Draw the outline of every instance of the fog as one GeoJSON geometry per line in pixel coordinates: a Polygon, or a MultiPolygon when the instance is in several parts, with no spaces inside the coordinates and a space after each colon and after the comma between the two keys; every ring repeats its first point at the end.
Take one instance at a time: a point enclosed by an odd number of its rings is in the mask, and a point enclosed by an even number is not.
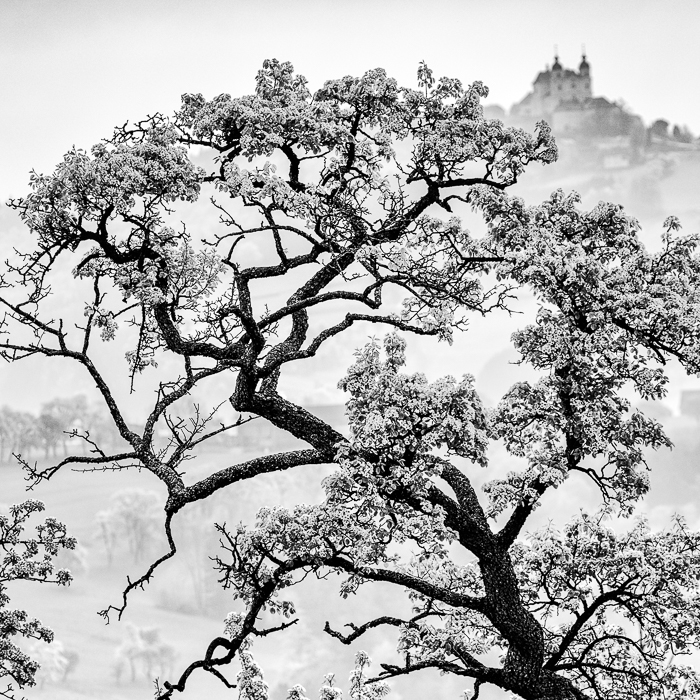
{"type": "MultiPolygon", "coordinates": [[[[700,146],[700,107],[695,74],[700,61],[700,3],[679,0],[564,3],[546,0],[487,2],[323,2],[319,0],[257,2],[124,0],[117,2],[10,0],[0,5],[0,60],[4,110],[0,110],[0,199],[26,194],[29,170],[49,172],[72,145],[87,149],[125,121],[176,109],[182,92],[245,94],[251,92],[256,71],[267,56],[292,61],[314,89],[327,79],[382,66],[402,84],[414,86],[417,63],[424,59],[437,74],[484,81],[492,90],[485,104],[508,123],[520,123],[512,108],[526,97],[539,73],[552,67],[555,48],[565,69],[578,70],[583,44],[590,63],[594,97],[604,97],[642,125],[644,140],[636,147],[626,126],[617,134],[559,132],[560,162],[528,172],[513,190],[531,204],[544,200],[555,188],[578,191],[587,209],[602,200],[620,203],[641,222],[644,245],[656,248],[666,216],[678,215],[686,233],[700,231],[700,146]],[[653,122],[664,119],[670,125],[667,139],[650,133],[653,122]]],[[[214,522],[251,522],[259,505],[320,501],[323,466],[255,480],[182,514],[175,531],[183,549],[177,560],[162,568],[145,591],[133,593],[124,620],[106,626],[95,612],[118,600],[127,576],[140,575],[147,560],[166,546],[155,527],[141,546],[111,545],[101,524],[113,517],[121,497],[142,497],[145,511],[164,494],[158,481],[144,471],[86,474],[65,472],[30,494],[46,502],[48,514],[63,520],[80,542],[79,558],[64,562],[76,575],[69,589],[25,583],[11,586],[12,605],[26,608],[55,630],[57,640],[80,660],[64,679],[45,675],[39,687],[24,691],[27,698],[119,700],[152,697],[149,675],[137,664],[133,679],[125,654],[133,635],[150,629],[159,654],[153,673],[175,673],[202,654],[210,640],[223,632],[223,617],[237,606],[217,583],[209,558],[218,552],[214,522]]],[[[320,632],[326,619],[335,627],[403,609],[390,589],[366,586],[355,599],[341,600],[331,585],[312,582],[298,598],[301,624],[280,636],[256,642],[255,652],[275,700],[281,700],[290,686],[301,682],[313,698],[326,673],[334,673],[345,692],[354,652],[361,647],[378,660],[391,653],[393,637],[376,630],[348,649],[320,632]]],[[[533,376],[517,366],[509,335],[533,318],[538,302],[526,294],[511,313],[474,318],[452,345],[421,338],[410,341],[407,369],[429,376],[473,374],[485,404],[492,406],[513,382],[533,376]]],[[[669,393],[660,406],[653,406],[676,447],[650,456],[652,490],[639,509],[657,529],[667,525],[674,511],[684,515],[691,526],[700,527],[697,418],[682,409],[683,392],[700,389],[700,381],[671,362],[669,393]]],[[[86,421],[99,399],[88,377],[64,363],[32,358],[0,367],[0,405],[37,421],[50,401],[84,400],[86,421]]],[[[344,427],[338,381],[373,330],[359,325],[314,358],[288,370],[280,385],[285,395],[344,427]]],[[[243,426],[233,438],[201,451],[188,466],[188,481],[256,454],[243,426]]],[[[599,496],[582,480],[548,495],[533,524],[562,521],[582,507],[596,508],[599,496]]],[[[393,684],[395,700],[432,697],[439,682],[439,698],[457,698],[470,684],[426,674],[393,684]]],[[[122,381],[115,392],[135,424],[144,419],[156,385],[156,375],[141,377],[135,393],[122,381]]],[[[25,499],[23,473],[4,448],[0,449],[0,505],[25,499]]],[[[4,260],[27,236],[12,210],[0,210],[0,251],[4,260]]],[[[231,695],[215,680],[195,676],[184,697],[225,698],[231,695]]],[[[116,377],[126,373],[123,345],[103,347],[101,361],[116,377]]],[[[494,446],[488,471],[472,475],[478,486],[509,468],[505,455],[494,446]]],[[[213,406],[226,399],[227,384],[214,382],[192,400],[213,406]]],[[[56,443],[55,454],[30,446],[30,457],[45,466],[76,447],[56,443]]],[[[214,223],[194,209],[181,215],[204,234],[214,223]]],[[[62,311],[78,298],[57,287],[53,304],[62,311]]],[[[269,289],[261,297],[272,305],[285,290],[269,289]]],[[[484,224],[466,215],[466,223],[477,236],[484,224]]],[[[480,699],[495,700],[505,695],[483,689],[480,699]]],[[[287,446],[272,435],[268,444],[287,446]]]]}

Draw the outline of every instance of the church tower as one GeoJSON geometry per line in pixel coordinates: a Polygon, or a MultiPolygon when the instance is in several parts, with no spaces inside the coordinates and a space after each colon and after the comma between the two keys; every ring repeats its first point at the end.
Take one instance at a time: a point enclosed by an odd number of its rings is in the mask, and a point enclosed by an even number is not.
{"type": "Polygon", "coordinates": [[[582,54],[582,59],[579,65],[579,73],[581,76],[588,77],[590,76],[590,66],[587,61],[585,51],[582,54]]]}

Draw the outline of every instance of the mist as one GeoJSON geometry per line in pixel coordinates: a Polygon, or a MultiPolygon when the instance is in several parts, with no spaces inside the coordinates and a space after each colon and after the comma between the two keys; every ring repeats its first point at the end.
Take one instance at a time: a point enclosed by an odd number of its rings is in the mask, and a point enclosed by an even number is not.
{"type": "MultiPolygon", "coordinates": [[[[326,80],[382,66],[402,84],[415,87],[418,62],[424,59],[437,74],[484,81],[492,89],[485,103],[486,115],[531,130],[539,118],[551,120],[561,156],[555,165],[531,167],[512,191],[530,204],[540,203],[556,189],[579,192],[584,209],[604,200],[619,203],[640,222],[642,242],[651,250],[659,249],[664,219],[677,215],[685,233],[700,231],[700,96],[694,87],[700,58],[700,5],[686,0],[562,3],[549,0],[421,4],[417,2],[257,2],[126,0],[104,4],[79,0],[4,2],[0,8],[0,59],[4,109],[0,112],[1,200],[26,195],[30,170],[49,173],[73,145],[87,150],[123,122],[177,109],[183,92],[249,94],[263,58],[289,59],[315,90],[326,80]],[[563,72],[566,97],[556,102],[555,63],[563,72]]],[[[0,506],[35,497],[80,541],[75,558],[64,561],[76,578],[68,589],[15,583],[8,589],[13,602],[48,624],[76,664],[52,673],[49,656],[38,686],[24,691],[27,698],[127,700],[152,696],[151,675],[170,675],[201,655],[237,603],[220,587],[211,560],[221,549],[215,523],[253,523],[258,507],[321,502],[320,480],[332,469],[326,466],[267,476],[184,510],[174,529],[182,545],[181,558],[164,565],[144,592],[134,592],[123,621],[105,625],[95,612],[119,600],[125,582],[167,547],[157,521],[165,494],[158,480],[139,470],[92,473],[64,472],[27,495],[23,471],[11,453],[20,451],[29,462],[47,466],[85,447],[62,431],[80,425],[118,446],[119,437],[108,432],[99,396],[88,375],[64,363],[33,357],[0,366],[0,419],[15,431],[0,447],[0,506]],[[140,513],[139,529],[126,537],[123,513],[130,508],[140,513]],[[154,653],[149,668],[132,652],[147,639],[154,653]]],[[[345,600],[313,581],[296,602],[303,621],[290,631],[283,645],[274,636],[255,647],[273,700],[281,700],[290,686],[300,682],[313,697],[327,672],[344,688],[358,647],[379,658],[392,651],[393,639],[376,630],[350,649],[319,633],[327,619],[336,628],[380,614],[405,614],[389,588],[364,586],[356,597],[345,600]]],[[[532,320],[540,302],[527,294],[510,309],[485,318],[475,315],[451,345],[420,337],[409,341],[407,370],[430,377],[473,375],[484,404],[493,407],[513,383],[537,376],[519,365],[510,334],[532,320]]],[[[652,490],[637,511],[659,530],[678,512],[694,527],[700,526],[700,473],[697,466],[699,412],[692,407],[700,381],[670,362],[668,396],[642,408],[662,422],[676,447],[649,454],[652,490]]],[[[374,331],[365,324],[282,377],[281,391],[342,431],[348,430],[338,381],[374,331]]],[[[298,446],[261,419],[241,426],[197,454],[187,466],[187,482],[260,453],[298,446]]],[[[174,369],[167,364],[136,379],[137,391],[121,380],[115,392],[135,426],[144,420],[161,378],[174,369]]],[[[582,479],[577,489],[552,492],[535,526],[600,506],[599,494],[582,479]]],[[[183,418],[222,405],[222,420],[237,419],[226,403],[230,385],[217,379],[181,405],[183,418]]],[[[29,243],[30,235],[10,208],[0,210],[0,247],[4,261],[29,243]]],[[[393,683],[392,699],[411,700],[431,696],[438,677],[427,674],[393,683]]],[[[218,222],[193,206],[176,213],[199,238],[213,234],[218,222]]],[[[99,363],[108,372],[126,374],[125,344],[102,344],[99,363]]],[[[231,695],[215,678],[195,678],[185,697],[225,698],[231,695]]],[[[52,302],[58,315],[78,297],[69,267],[64,270],[66,285],[54,288],[52,302]]],[[[478,486],[512,467],[497,446],[491,450],[489,468],[473,479],[478,486]]],[[[440,698],[458,697],[470,683],[440,678],[440,698]]],[[[484,223],[465,211],[462,218],[475,235],[484,234],[484,223]]],[[[283,298],[285,288],[269,288],[261,296],[270,307],[283,298]]],[[[507,696],[483,689],[480,699],[496,700],[507,696]]],[[[80,324],[81,309],[69,321],[80,324]]]]}

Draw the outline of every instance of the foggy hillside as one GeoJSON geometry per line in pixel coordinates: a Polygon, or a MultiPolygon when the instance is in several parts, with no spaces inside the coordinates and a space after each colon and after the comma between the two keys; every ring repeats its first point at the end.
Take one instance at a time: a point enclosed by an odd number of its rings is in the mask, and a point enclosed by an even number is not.
{"type": "MultiPolygon", "coordinates": [[[[668,24],[639,23],[642,4],[628,3],[605,18],[594,11],[538,0],[524,10],[520,3],[474,3],[476,19],[458,2],[436,9],[417,3],[352,4],[308,2],[229,5],[225,19],[212,10],[219,2],[163,4],[149,0],[142,5],[126,2],[97,12],[83,28],[76,11],[88,12],[82,2],[33,3],[16,36],[35,35],[29,57],[6,36],[6,157],[11,157],[12,193],[19,196],[28,188],[15,174],[26,152],[52,162],[87,133],[108,136],[104,126],[175,106],[179,92],[203,90],[208,95],[251,91],[259,55],[287,57],[316,81],[380,65],[404,64],[408,84],[422,56],[456,69],[438,71],[471,79],[491,77],[494,99],[512,101],[527,91],[532,67],[555,41],[598,43],[598,56],[610,56],[606,74],[596,63],[596,80],[649,98],[642,107],[645,128],[651,127],[652,109],[666,107],[660,90],[669,90],[669,111],[696,105],[686,122],[700,126],[700,106],[677,86],[655,76],[656,94],[629,68],[636,60],[648,67],[648,52],[665,57],[658,74],[692,83],[695,61],[677,59],[674,35],[693,36],[698,27],[688,2],[664,11],[668,24]],[[643,29],[665,44],[649,50],[643,29]],[[46,146],[54,124],[62,142],[46,146]],[[499,95],[498,72],[506,88],[499,95]]],[[[203,653],[209,640],[223,633],[225,614],[241,607],[220,584],[211,559],[222,552],[215,523],[253,523],[258,508],[272,504],[315,503],[322,499],[321,479],[330,473],[331,466],[305,467],[236,484],[213,499],[186,507],[173,525],[181,552],[158,571],[152,583],[132,596],[123,621],[105,625],[95,612],[118,602],[126,580],[167,549],[162,530],[163,484],[141,469],[93,473],[65,472],[27,494],[24,473],[10,454],[19,443],[26,459],[43,467],[83,449],[48,421],[52,409],[73,402],[84,412],[73,422],[98,434],[107,415],[91,379],[72,364],[31,357],[12,364],[0,363],[0,419],[14,426],[31,425],[32,441],[0,440],[0,511],[30,496],[47,502],[47,513],[65,522],[80,543],[76,554],[62,559],[76,577],[68,589],[17,582],[8,588],[13,606],[25,608],[55,630],[56,640],[75,662],[69,669],[53,669],[45,648],[29,648],[45,665],[37,687],[25,691],[26,700],[138,700],[153,697],[152,676],[170,677],[203,653]]],[[[560,161],[545,167],[531,166],[511,192],[535,206],[557,189],[579,192],[584,209],[603,201],[617,202],[640,221],[643,244],[656,251],[667,216],[678,216],[686,233],[700,232],[700,145],[648,145],[629,161],[599,158],[594,137],[559,138],[560,161]]],[[[333,672],[346,692],[354,653],[361,647],[378,660],[394,654],[394,638],[375,630],[349,648],[322,633],[326,620],[336,629],[383,614],[406,614],[395,592],[383,584],[362,586],[357,596],[341,599],[333,581],[309,581],[295,599],[302,621],[279,637],[256,640],[255,652],[274,700],[282,700],[292,684],[301,683],[314,699],[325,674],[333,672]]],[[[423,372],[428,379],[472,374],[484,405],[493,407],[514,382],[537,379],[536,371],[518,365],[510,334],[533,319],[540,302],[525,292],[510,310],[470,318],[468,331],[456,334],[453,345],[420,336],[408,339],[406,372],[423,372]]],[[[657,530],[667,526],[673,513],[681,513],[691,527],[700,528],[700,416],[680,411],[683,391],[700,390],[700,377],[688,377],[677,362],[667,364],[668,395],[655,405],[628,398],[663,423],[675,448],[648,454],[652,491],[635,512],[657,530]]],[[[346,433],[345,400],[338,383],[360,347],[384,330],[358,323],[312,358],[284,369],[280,392],[346,433]]],[[[186,483],[260,454],[302,446],[259,419],[198,450],[186,466],[186,483]]],[[[540,528],[601,504],[599,493],[579,474],[566,487],[548,492],[532,524],[540,528]]],[[[457,700],[471,681],[425,673],[392,681],[390,700],[457,700]]],[[[142,425],[161,378],[175,367],[167,362],[135,378],[136,392],[124,381],[114,391],[132,425],[142,425]]],[[[231,374],[197,388],[178,405],[184,417],[221,405],[225,420],[237,418],[227,401],[231,388],[231,374]]],[[[173,216],[173,226],[186,226],[196,241],[209,237],[219,228],[218,213],[208,206],[184,205],[173,216]]],[[[83,296],[66,266],[53,290],[52,310],[78,325],[84,314],[74,303],[83,296]]],[[[29,235],[10,208],[0,207],[0,257],[5,260],[24,248],[29,235]]],[[[129,376],[124,353],[132,338],[99,344],[99,365],[108,377],[129,376]]],[[[492,446],[487,469],[469,467],[476,488],[514,468],[502,447],[492,446]]],[[[196,673],[185,697],[226,700],[235,696],[212,677],[196,673]]],[[[275,283],[259,290],[261,302],[271,307],[286,298],[287,288],[275,283]]],[[[485,231],[482,219],[466,212],[464,222],[476,238],[485,231]]],[[[331,318],[325,307],[310,321],[316,331],[331,318]]],[[[485,687],[478,700],[505,700],[505,694],[485,687]]],[[[252,259],[264,252],[252,245],[244,251],[252,259]]],[[[105,441],[118,444],[119,437],[105,430],[105,441]]]]}

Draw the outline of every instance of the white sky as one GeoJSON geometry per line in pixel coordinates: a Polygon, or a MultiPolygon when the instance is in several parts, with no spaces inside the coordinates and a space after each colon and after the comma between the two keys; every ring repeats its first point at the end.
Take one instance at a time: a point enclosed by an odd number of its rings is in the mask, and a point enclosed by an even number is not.
{"type": "Polygon", "coordinates": [[[240,94],[252,91],[254,75],[265,57],[289,60],[310,80],[312,90],[327,79],[382,66],[402,84],[414,86],[417,63],[424,58],[437,74],[483,81],[492,88],[490,100],[508,107],[527,93],[537,72],[551,62],[555,43],[565,67],[577,67],[583,43],[591,63],[595,94],[623,100],[648,122],[660,117],[700,130],[697,70],[700,65],[700,3],[695,0],[442,0],[254,0],[0,0],[0,78],[3,98],[0,113],[0,197],[24,194],[30,168],[48,172],[72,144],[86,148],[110,133],[114,125],[156,111],[170,112],[177,107],[181,92],[201,92],[209,97],[222,92],[240,94]]]}

